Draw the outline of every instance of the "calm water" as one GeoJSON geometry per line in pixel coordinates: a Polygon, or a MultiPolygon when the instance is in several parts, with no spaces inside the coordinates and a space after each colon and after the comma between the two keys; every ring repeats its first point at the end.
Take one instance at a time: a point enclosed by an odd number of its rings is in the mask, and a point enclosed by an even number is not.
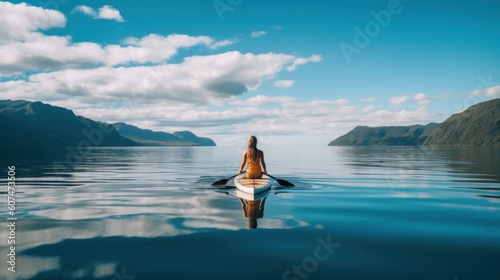
{"type": "MultiPolygon", "coordinates": [[[[17,182],[16,273],[8,272],[6,240],[9,233],[2,225],[0,279],[277,279],[500,279],[500,148],[443,148],[429,149],[401,147],[381,148],[329,147],[307,148],[265,147],[269,174],[293,182],[297,187],[287,188],[276,186],[259,201],[244,201],[237,197],[234,188],[214,188],[209,184],[237,172],[242,150],[236,148],[222,147],[147,147],[143,148],[102,148],[89,150],[83,158],[63,151],[39,152],[2,152],[1,166],[15,165],[17,182]],[[249,229],[255,220],[257,229],[249,229]],[[245,206],[250,208],[245,218],[245,206]]],[[[1,193],[5,214],[7,209],[5,187],[1,193]]],[[[7,172],[5,168],[1,183],[6,186],[7,172]]]]}

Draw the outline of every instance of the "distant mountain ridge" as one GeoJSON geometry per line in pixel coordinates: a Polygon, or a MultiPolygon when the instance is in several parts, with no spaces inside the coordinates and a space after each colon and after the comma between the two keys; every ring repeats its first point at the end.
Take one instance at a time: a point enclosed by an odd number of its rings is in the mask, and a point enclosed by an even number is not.
{"type": "Polygon", "coordinates": [[[212,139],[199,137],[190,132],[177,132],[173,134],[162,132],[155,132],[138,128],[122,123],[122,127],[133,128],[141,135],[136,142],[123,134],[113,125],[96,121],[83,117],[75,115],[73,111],[65,108],[54,106],[37,101],[33,102],[21,100],[0,100],[0,127],[3,132],[0,137],[0,145],[7,147],[30,147],[35,148],[72,146],[78,148],[89,146],[127,146],[150,145],[159,145],[163,141],[168,141],[164,145],[216,146],[212,139]]]}
{"type": "Polygon", "coordinates": [[[120,122],[112,125],[118,130],[118,132],[122,135],[133,140],[141,145],[156,146],[170,146],[174,145],[187,146],[216,146],[215,142],[209,138],[199,137],[189,131],[175,132],[173,134],[165,132],[155,131],[147,129],[142,129],[132,125],[120,122]]]}
{"type": "Polygon", "coordinates": [[[451,116],[441,124],[431,123],[424,125],[400,126],[369,127],[365,126],[358,126],[346,134],[337,138],[328,144],[330,146],[371,146],[412,145],[416,146],[421,145],[444,146],[500,146],[500,100],[499,98],[483,102],[472,106],[463,112],[451,116]]]}
{"type": "Polygon", "coordinates": [[[378,127],[358,126],[346,134],[336,139],[329,143],[329,146],[410,146],[422,145],[426,141],[430,134],[438,125],[437,123],[430,123],[426,125],[398,126],[386,126],[378,127]]]}
{"type": "Polygon", "coordinates": [[[488,101],[479,103],[470,107],[464,111],[460,113],[452,115],[435,129],[424,144],[438,146],[500,146],[500,98],[488,101]]]}
{"type": "Polygon", "coordinates": [[[80,116],[76,116],[71,110],[38,102],[2,100],[0,103],[0,122],[3,133],[0,139],[0,144],[9,147],[57,147],[69,145],[74,146],[135,146],[138,144],[133,141],[120,135],[111,125],[91,120],[80,116]]]}
{"type": "Polygon", "coordinates": [[[204,137],[199,137],[197,136],[193,133],[189,131],[181,131],[177,132],[172,133],[181,139],[182,139],[186,141],[195,143],[204,146],[216,146],[215,142],[212,139],[204,137]]]}

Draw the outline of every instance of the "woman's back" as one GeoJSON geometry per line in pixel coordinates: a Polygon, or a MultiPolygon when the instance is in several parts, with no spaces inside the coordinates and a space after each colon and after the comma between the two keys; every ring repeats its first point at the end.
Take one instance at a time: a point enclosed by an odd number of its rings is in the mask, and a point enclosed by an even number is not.
{"type": "Polygon", "coordinates": [[[257,140],[255,136],[251,136],[249,140],[248,148],[246,150],[244,154],[242,163],[240,169],[238,173],[241,173],[246,164],[247,165],[246,178],[250,179],[254,179],[261,178],[263,173],[266,173],[266,168],[264,160],[264,154],[262,150],[257,149],[257,140]]]}
{"type": "Polygon", "coordinates": [[[251,151],[247,151],[247,162],[248,166],[247,169],[247,173],[257,174],[261,174],[262,173],[261,166],[262,151],[258,150],[255,151],[255,155],[253,158],[252,156],[250,152],[251,151]]]}

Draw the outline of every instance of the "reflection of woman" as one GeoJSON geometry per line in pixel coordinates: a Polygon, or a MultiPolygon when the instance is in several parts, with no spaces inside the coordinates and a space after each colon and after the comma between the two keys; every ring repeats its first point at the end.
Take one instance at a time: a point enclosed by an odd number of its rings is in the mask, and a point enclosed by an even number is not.
{"type": "Polygon", "coordinates": [[[261,178],[263,174],[267,174],[266,165],[264,159],[264,154],[262,150],[257,149],[257,138],[254,136],[250,136],[247,149],[244,153],[242,163],[238,174],[242,173],[242,171],[248,163],[248,167],[246,171],[246,179],[256,179],[261,178]]]}
{"type": "Polygon", "coordinates": [[[254,201],[250,200],[245,200],[240,198],[240,200],[242,204],[242,209],[244,217],[248,218],[248,227],[252,229],[258,228],[257,227],[257,219],[262,218],[264,215],[264,209],[265,201],[267,197],[265,197],[265,198],[254,201]]]}

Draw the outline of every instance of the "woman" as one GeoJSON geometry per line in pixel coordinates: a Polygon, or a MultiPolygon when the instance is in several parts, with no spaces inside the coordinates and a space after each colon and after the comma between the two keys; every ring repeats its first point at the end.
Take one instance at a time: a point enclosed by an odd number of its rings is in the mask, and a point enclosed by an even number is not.
{"type": "Polygon", "coordinates": [[[248,162],[248,166],[246,172],[246,179],[256,179],[261,178],[263,174],[267,174],[266,165],[264,159],[264,154],[262,150],[257,149],[257,138],[251,135],[248,143],[248,147],[244,153],[242,163],[238,174],[242,173],[245,166],[248,162]]]}

